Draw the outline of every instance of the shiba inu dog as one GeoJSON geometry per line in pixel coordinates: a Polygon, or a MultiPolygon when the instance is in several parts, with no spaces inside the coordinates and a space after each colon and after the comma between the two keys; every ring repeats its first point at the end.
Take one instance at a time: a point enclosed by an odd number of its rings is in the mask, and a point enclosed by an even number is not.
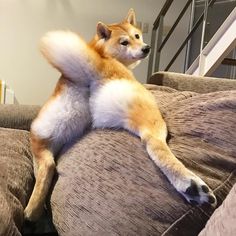
{"type": "Polygon", "coordinates": [[[58,82],[54,92],[48,101],[43,107],[31,127],[31,141],[34,158],[35,177],[36,181],[33,192],[24,213],[27,220],[35,220],[40,216],[53,176],[55,169],[54,157],[62,145],[76,137],[83,135],[84,130],[90,125],[96,128],[114,127],[123,128],[140,137],[145,144],[147,152],[156,165],[160,168],[177,191],[189,202],[195,204],[207,203],[212,205],[216,205],[216,199],[212,191],[201,179],[185,167],[172,153],[166,142],[167,132],[167,127],[156,104],[155,100],[149,91],[135,79],[130,69],[134,67],[149,54],[150,47],[143,42],[141,31],[136,26],[135,12],[131,9],[126,17],[121,23],[108,25],[100,22],[97,25],[97,33],[90,43],[86,43],[82,38],[75,33],[68,31],[56,31],[47,34],[42,38],[40,47],[41,51],[48,61],[61,72],[62,76],[58,82]]]}

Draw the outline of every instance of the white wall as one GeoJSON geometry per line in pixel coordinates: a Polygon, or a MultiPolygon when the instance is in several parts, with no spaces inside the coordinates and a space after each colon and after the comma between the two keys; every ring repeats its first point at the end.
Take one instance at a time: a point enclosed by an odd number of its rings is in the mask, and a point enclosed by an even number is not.
{"type": "MultiPolygon", "coordinates": [[[[118,22],[126,15],[129,8],[132,7],[136,10],[138,21],[149,23],[149,33],[144,36],[145,41],[149,44],[152,25],[165,0],[68,0],[0,0],[0,78],[6,80],[8,85],[14,90],[19,103],[24,104],[40,104],[44,103],[52,91],[60,74],[50,67],[40,54],[37,47],[40,37],[46,32],[50,30],[61,29],[68,29],[79,32],[86,40],[90,40],[94,34],[96,23],[100,20],[106,23],[111,23],[118,22]]],[[[135,71],[136,77],[142,82],[146,82],[147,68],[147,59],[135,71]]]]}

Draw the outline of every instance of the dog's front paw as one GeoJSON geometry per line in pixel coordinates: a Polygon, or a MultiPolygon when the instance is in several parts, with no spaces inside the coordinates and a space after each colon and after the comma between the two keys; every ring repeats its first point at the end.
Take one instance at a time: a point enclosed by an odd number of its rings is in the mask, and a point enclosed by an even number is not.
{"type": "Polygon", "coordinates": [[[215,207],[217,203],[217,200],[213,192],[207,185],[207,184],[194,174],[192,174],[187,177],[184,178],[177,181],[177,187],[176,185],[177,190],[181,193],[190,204],[194,205],[198,205],[207,204],[213,206],[211,207],[215,207]]]}

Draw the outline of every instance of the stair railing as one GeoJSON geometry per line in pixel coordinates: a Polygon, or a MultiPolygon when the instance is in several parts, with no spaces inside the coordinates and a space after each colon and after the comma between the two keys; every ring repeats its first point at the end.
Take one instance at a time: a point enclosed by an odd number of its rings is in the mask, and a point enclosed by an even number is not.
{"type": "MultiPolygon", "coordinates": [[[[187,10],[191,6],[190,22],[193,21],[194,7],[194,0],[188,0],[170,29],[166,36],[163,38],[164,19],[174,0],[167,0],[164,5],[156,19],[153,25],[152,32],[151,40],[151,44],[152,50],[149,59],[148,69],[147,82],[148,83],[151,76],[154,71],[159,71],[161,51],[167,42],[187,10]]],[[[185,46],[187,45],[187,55],[186,59],[187,61],[188,53],[189,41],[201,23],[203,22],[202,34],[201,41],[201,51],[204,46],[203,43],[204,39],[206,19],[207,17],[208,8],[213,5],[216,0],[206,0],[204,12],[199,16],[194,25],[191,26],[187,35],[182,43],[165,68],[164,71],[168,71],[175,61],[185,46]]],[[[185,70],[187,69],[186,66],[187,63],[185,61],[185,70]]]]}

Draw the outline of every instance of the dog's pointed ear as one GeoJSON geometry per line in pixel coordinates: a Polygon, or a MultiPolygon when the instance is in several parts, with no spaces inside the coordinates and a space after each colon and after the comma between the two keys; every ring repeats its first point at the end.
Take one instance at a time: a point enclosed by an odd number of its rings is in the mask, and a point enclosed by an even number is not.
{"type": "Polygon", "coordinates": [[[105,39],[105,40],[109,39],[111,34],[111,30],[109,29],[107,25],[101,22],[98,22],[97,27],[97,34],[100,39],[105,39]]]}
{"type": "Polygon", "coordinates": [[[136,23],[136,18],[135,14],[134,9],[131,8],[128,12],[127,17],[126,15],[125,22],[131,23],[129,24],[136,26],[137,22],[136,23]]]}

